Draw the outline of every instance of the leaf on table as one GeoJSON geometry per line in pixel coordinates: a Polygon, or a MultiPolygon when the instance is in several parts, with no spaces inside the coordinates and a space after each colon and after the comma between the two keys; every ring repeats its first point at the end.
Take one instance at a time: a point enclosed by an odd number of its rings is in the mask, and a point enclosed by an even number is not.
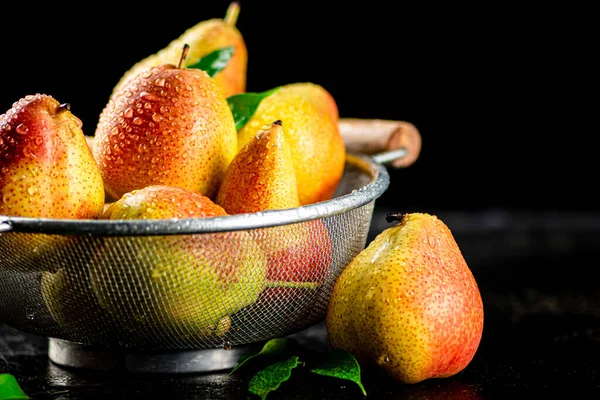
{"type": "Polygon", "coordinates": [[[272,356],[276,355],[281,354],[288,350],[295,344],[296,344],[295,340],[288,338],[276,338],[268,341],[258,353],[247,353],[240,356],[237,363],[230,373],[230,375],[233,373],[248,361],[253,358],[259,356],[272,356]]]}
{"type": "Polygon", "coordinates": [[[367,396],[366,391],[361,382],[360,374],[361,374],[359,363],[351,353],[341,349],[335,349],[325,355],[327,356],[318,367],[309,369],[310,371],[316,374],[348,380],[355,382],[360,388],[364,396],[367,396]]]}
{"type": "Polygon", "coordinates": [[[192,68],[204,70],[209,76],[214,77],[216,74],[224,69],[233,55],[233,46],[228,46],[214,51],[200,58],[196,63],[185,66],[188,68],[192,68]]]}
{"type": "Polygon", "coordinates": [[[293,356],[286,360],[277,362],[258,372],[250,381],[248,387],[249,391],[264,400],[270,392],[274,391],[279,388],[280,384],[286,381],[290,378],[292,369],[299,365],[299,356],[293,356]]]}
{"type": "Polygon", "coordinates": [[[13,400],[30,399],[30,397],[25,394],[12,374],[2,373],[0,376],[0,400],[13,400]]]}
{"type": "Polygon", "coordinates": [[[228,103],[233,115],[237,131],[241,130],[254,114],[260,103],[263,99],[278,91],[281,87],[277,87],[270,90],[258,93],[252,92],[243,93],[231,96],[227,98],[228,103]]]}

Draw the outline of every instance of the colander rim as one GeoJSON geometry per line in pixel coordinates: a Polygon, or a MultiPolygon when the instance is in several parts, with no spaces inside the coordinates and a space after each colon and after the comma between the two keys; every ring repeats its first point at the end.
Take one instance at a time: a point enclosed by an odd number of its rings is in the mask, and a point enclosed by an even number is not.
{"type": "Polygon", "coordinates": [[[65,219],[21,217],[0,215],[0,232],[42,233],[47,234],[87,236],[140,236],[208,233],[242,230],[270,227],[302,222],[329,217],[347,212],[370,203],[382,195],[389,186],[390,180],[386,167],[369,156],[349,153],[346,156],[346,163],[362,164],[374,178],[366,185],[350,193],[320,202],[283,210],[269,210],[261,212],[214,217],[158,219],[149,220],[65,219]]]}

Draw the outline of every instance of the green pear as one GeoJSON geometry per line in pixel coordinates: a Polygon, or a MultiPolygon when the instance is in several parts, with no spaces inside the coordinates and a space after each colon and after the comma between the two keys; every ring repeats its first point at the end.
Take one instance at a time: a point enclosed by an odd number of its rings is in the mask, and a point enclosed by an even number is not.
{"type": "Polygon", "coordinates": [[[438,217],[423,213],[410,213],[401,217],[400,223],[383,231],[363,250],[351,262],[341,273],[334,286],[326,316],[326,326],[331,347],[345,349],[354,355],[363,366],[377,366],[396,380],[406,383],[416,383],[426,379],[451,377],[461,371],[472,361],[481,340],[484,319],[482,299],[476,282],[449,228],[438,217]]]}
{"type": "MultiPolygon", "coordinates": [[[[246,231],[207,234],[104,238],[104,247],[97,251],[90,264],[91,287],[101,305],[128,331],[138,335],[152,336],[148,331],[177,333],[196,340],[225,335],[230,327],[230,316],[255,301],[266,286],[266,264],[265,257],[260,248],[246,231]]],[[[216,217],[227,215],[224,210],[207,197],[188,189],[158,185],[153,185],[127,194],[109,206],[105,212],[104,218],[115,220],[216,217]]]]}

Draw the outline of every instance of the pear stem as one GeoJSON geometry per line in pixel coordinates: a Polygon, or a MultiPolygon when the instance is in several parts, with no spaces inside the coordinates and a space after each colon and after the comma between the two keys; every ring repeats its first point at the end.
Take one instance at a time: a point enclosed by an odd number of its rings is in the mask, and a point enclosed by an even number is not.
{"type": "Polygon", "coordinates": [[[58,106],[56,112],[59,113],[66,111],[69,111],[71,107],[70,103],[63,103],[58,106]]]}
{"type": "Polygon", "coordinates": [[[177,68],[180,69],[184,67],[184,62],[187,57],[188,54],[190,49],[190,47],[187,43],[185,44],[184,44],[179,62],[177,68]]]}
{"type": "Polygon", "coordinates": [[[400,221],[399,222],[402,220],[403,214],[401,213],[390,213],[386,214],[386,221],[389,223],[396,221],[400,221]]]}
{"type": "Polygon", "coordinates": [[[224,22],[229,25],[234,26],[235,26],[236,23],[239,15],[240,10],[240,6],[239,2],[235,1],[231,2],[226,12],[226,14],[224,18],[224,22]]]}
{"type": "Polygon", "coordinates": [[[317,282],[299,282],[277,281],[267,281],[267,288],[289,288],[306,289],[310,289],[312,290],[317,288],[321,285],[317,282]]]}

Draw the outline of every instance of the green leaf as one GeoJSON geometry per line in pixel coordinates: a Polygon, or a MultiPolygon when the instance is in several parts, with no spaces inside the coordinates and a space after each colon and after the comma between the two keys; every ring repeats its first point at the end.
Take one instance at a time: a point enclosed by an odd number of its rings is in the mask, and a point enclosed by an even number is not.
{"type": "Polygon", "coordinates": [[[264,400],[269,393],[279,388],[280,384],[286,381],[290,378],[292,369],[299,365],[299,356],[294,356],[289,359],[277,362],[258,372],[251,380],[248,387],[249,391],[264,400]]]}
{"type": "Polygon", "coordinates": [[[191,65],[185,66],[188,68],[194,68],[203,70],[207,72],[209,76],[213,77],[225,68],[233,55],[233,46],[229,46],[214,51],[202,57],[195,63],[191,65]]]}
{"type": "Polygon", "coordinates": [[[254,114],[260,103],[263,99],[278,91],[281,87],[277,87],[270,90],[258,93],[252,92],[243,93],[231,96],[227,98],[228,103],[233,115],[236,125],[237,131],[241,130],[254,114]]]}
{"type": "Polygon", "coordinates": [[[281,354],[290,348],[296,342],[292,339],[288,338],[276,338],[268,341],[258,353],[250,354],[252,353],[247,353],[240,356],[236,365],[232,370],[229,375],[232,374],[249,360],[255,357],[260,356],[272,356],[276,355],[281,354]]]}
{"type": "Polygon", "coordinates": [[[352,354],[342,349],[335,349],[326,354],[326,358],[319,367],[310,369],[310,372],[325,376],[329,376],[352,381],[356,383],[360,388],[364,396],[367,396],[366,391],[361,382],[360,375],[360,365],[352,354]]]}
{"type": "Polygon", "coordinates": [[[31,399],[23,391],[20,387],[17,381],[13,375],[5,373],[0,374],[0,400],[12,400],[31,399]]]}

